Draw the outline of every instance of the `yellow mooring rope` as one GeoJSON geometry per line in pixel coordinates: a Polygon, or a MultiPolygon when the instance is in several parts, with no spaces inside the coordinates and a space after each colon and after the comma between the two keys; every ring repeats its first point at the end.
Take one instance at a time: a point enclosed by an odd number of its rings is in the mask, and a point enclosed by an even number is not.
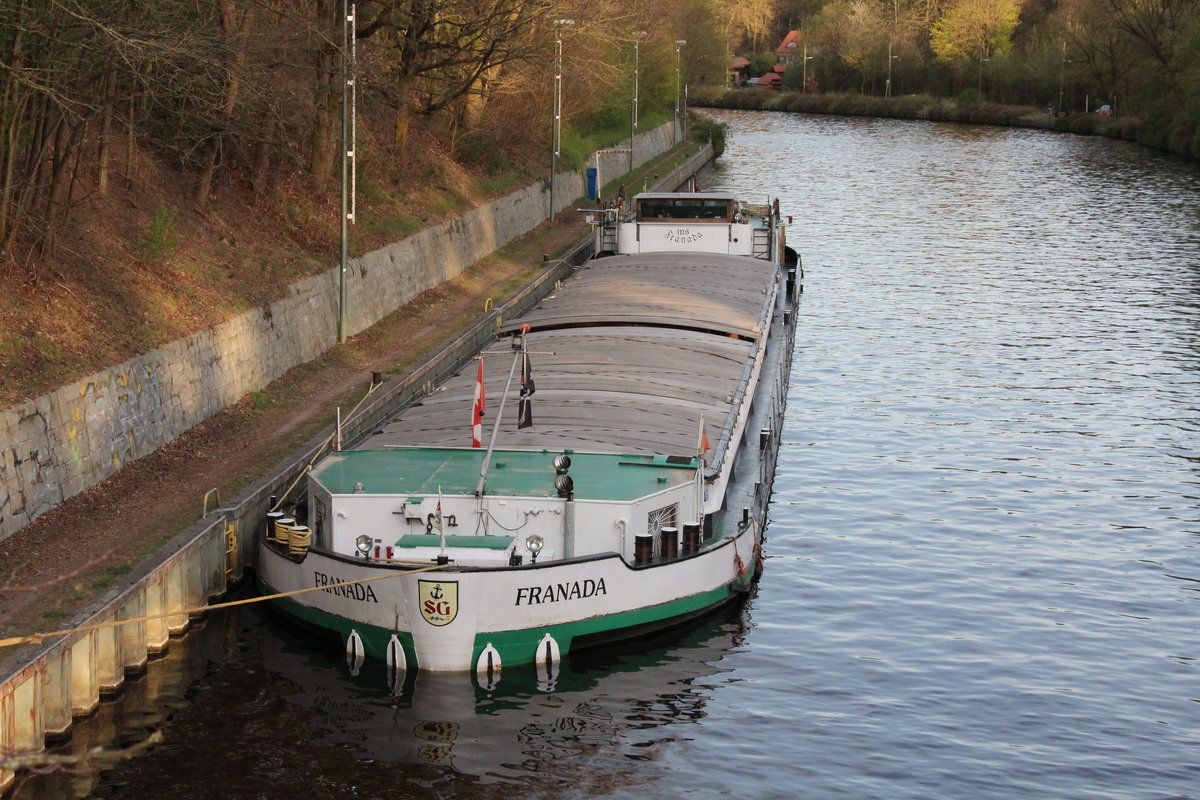
{"type": "Polygon", "coordinates": [[[24,644],[36,644],[46,640],[77,633],[99,630],[184,615],[197,615],[204,612],[288,597],[312,592],[432,571],[446,568],[447,565],[431,565],[393,574],[340,582],[319,586],[285,592],[158,614],[125,620],[119,620],[57,631],[33,634],[25,636],[0,639],[0,648],[24,644]]]}

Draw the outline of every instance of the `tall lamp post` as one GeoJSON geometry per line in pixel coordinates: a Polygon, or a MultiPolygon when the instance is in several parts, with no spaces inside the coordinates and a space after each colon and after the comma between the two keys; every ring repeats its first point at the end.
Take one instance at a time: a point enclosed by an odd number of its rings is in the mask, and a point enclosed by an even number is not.
{"type": "Polygon", "coordinates": [[[979,62],[978,79],[977,91],[982,101],[982,72],[984,63],[990,61],[990,58],[982,54],[979,62]]]}
{"type": "Polygon", "coordinates": [[[549,196],[549,220],[553,221],[555,217],[555,210],[554,191],[558,157],[560,153],[561,141],[561,123],[562,101],[561,93],[562,75],[562,28],[574,26],[574,20],[568,19],[559,19],[554,21],[555,41],[554,80],[552,104],[551,161],[549,196]]]}
{"type": "Polygon", "coordinates": [[[686,40],[675,40],[677,59],[675,105],[675,123],[673,131],[673,143],[678,141],[680,121],[680,104],[682,88],[681,79],[681,48],[687,44],[686,40]]]}
{"type": "Polygon", "coordinates": [[[1057,110],[1062,115],[1064,108],[1064,75],[1067,63],[1071,63],[1066,57],[1066,41],[1062,41],[1062,56],[1059,73],[1059,90],[1058,105],[1057,110]]]}
{"type": "Polygon", "coordinates": [[[802,57],[802,92],[807,94],[808,88],[807,77],[808,63],[813,57],[807,55],[807,45],[805,42],[802,57]]]}
{"type": "Polygon", "coordinates": [[[348,225],[353,223],[355,218],[356,180],[356,121],[355,117],[356,101],[356,4],[343,0],[343,36],[341,113],[342,119],[341,163],[342,172],[340,239],[340,261],[338,283],[338,311],[337,336],[339,344],[345,344],[347,337],[347,302],[346,277],[348,269],[349,234],[348,225]]]}
{"type": "Polygon", "coordinates": [[[900,56],[892,54],[892,44],[889,40],[889,48],[887,78],[885,86],[885,97],[892,97],[892,73],[893,61],[898,59],[900,56]]]}
{"type": "Polygon", "coordinates": [[[633,34],[634,56],[633,89],[631,107],[631,128],[629,154],[629,171],[632,172],[634,168],[634,144],[638,126],[639,106],[639,74],[640,42],[648,36],[647,31],[640,31],[633,34]]]}

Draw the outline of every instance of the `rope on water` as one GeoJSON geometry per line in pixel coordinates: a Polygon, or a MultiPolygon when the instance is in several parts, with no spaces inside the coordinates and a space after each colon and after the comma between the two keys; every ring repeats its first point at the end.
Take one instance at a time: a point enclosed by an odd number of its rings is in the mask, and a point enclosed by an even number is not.
{"type": "Polygon", "coordinates": [[[183,615],[198,615],[205,612],[289,597],[316,591],[324,591],[330,589],[443,569],[449,565],[431,565],[392,574],[339,582],[318,586],[227,602],[122,620],[117,620],[74,628],[0,639],[0,648],[25,644],[37,644],[46,640],[74,634],[94,631],[154,620],[177,617],[183,615]]]}

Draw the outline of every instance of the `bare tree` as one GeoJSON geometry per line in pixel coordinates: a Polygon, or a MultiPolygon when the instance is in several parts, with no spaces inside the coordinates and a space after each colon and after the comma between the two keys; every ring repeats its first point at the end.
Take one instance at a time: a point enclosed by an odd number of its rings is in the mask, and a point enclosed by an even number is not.
{"type": "Polygon", "coordinates": [[[433,115],[469,94],[487,97],[487,78],[495,78],[496,70],[510,62],[527,58],[538,49],[532,33],[546,23],[551,7],[549,0],[392,0],[377,4],[358,26],[357,38],[371,41],[374,47],[365,54],[371,65],[362,73],[369,87],[386,99],[396,112],[392,141],[401,158],[405,154],[412,114],[433,115]]]}

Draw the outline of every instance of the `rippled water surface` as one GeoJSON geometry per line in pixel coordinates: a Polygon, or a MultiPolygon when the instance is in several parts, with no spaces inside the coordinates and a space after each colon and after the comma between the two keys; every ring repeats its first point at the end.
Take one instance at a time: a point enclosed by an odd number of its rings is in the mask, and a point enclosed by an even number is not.
{"type": "Polygon", "coordinates": [[[428,676],[390,689],[380,669],[352,677],[334,655],[252,610],[211,621],[129,693],[150,705],[102,710],[93,728],[125,715],[127,740],[166,721],[169,743],[102,776],[28,783],[25,797],[207,797],[1172,798],[1200,797],[1200,500],[1200,180],[1192,166],[1123,143],[1034,132],[923,123],[720,112],[730,125],[729,150],[703,181],[757,199],[776,194],[795,219],[789,242],[803,254],[807,276],[763,581],[748,605],[627,656],[601,655],[577,664],[551,693],[514,674],[495,693],[428,676]]]}
{"type": "MultiPolygon", "coordinates": [[[[714,181],[743,191],[784,181],[785,207],[799,210],[792,238],[808,268],[782,464],[773,513],[770,570],[752,610],[753,628],[735,674],[745,680],[717,695],[718,703],[750,706],[771,741],[786,741],[798,797],[1194,797],[1200,790],[1198,479],[1200,412],[1200,180],[1187,165],[1124,144],[1033,132],[930,124],[727,114],[734,134],[714,181]]],[[[734,758],[768,765],[748,740],[734,758]]]]}

